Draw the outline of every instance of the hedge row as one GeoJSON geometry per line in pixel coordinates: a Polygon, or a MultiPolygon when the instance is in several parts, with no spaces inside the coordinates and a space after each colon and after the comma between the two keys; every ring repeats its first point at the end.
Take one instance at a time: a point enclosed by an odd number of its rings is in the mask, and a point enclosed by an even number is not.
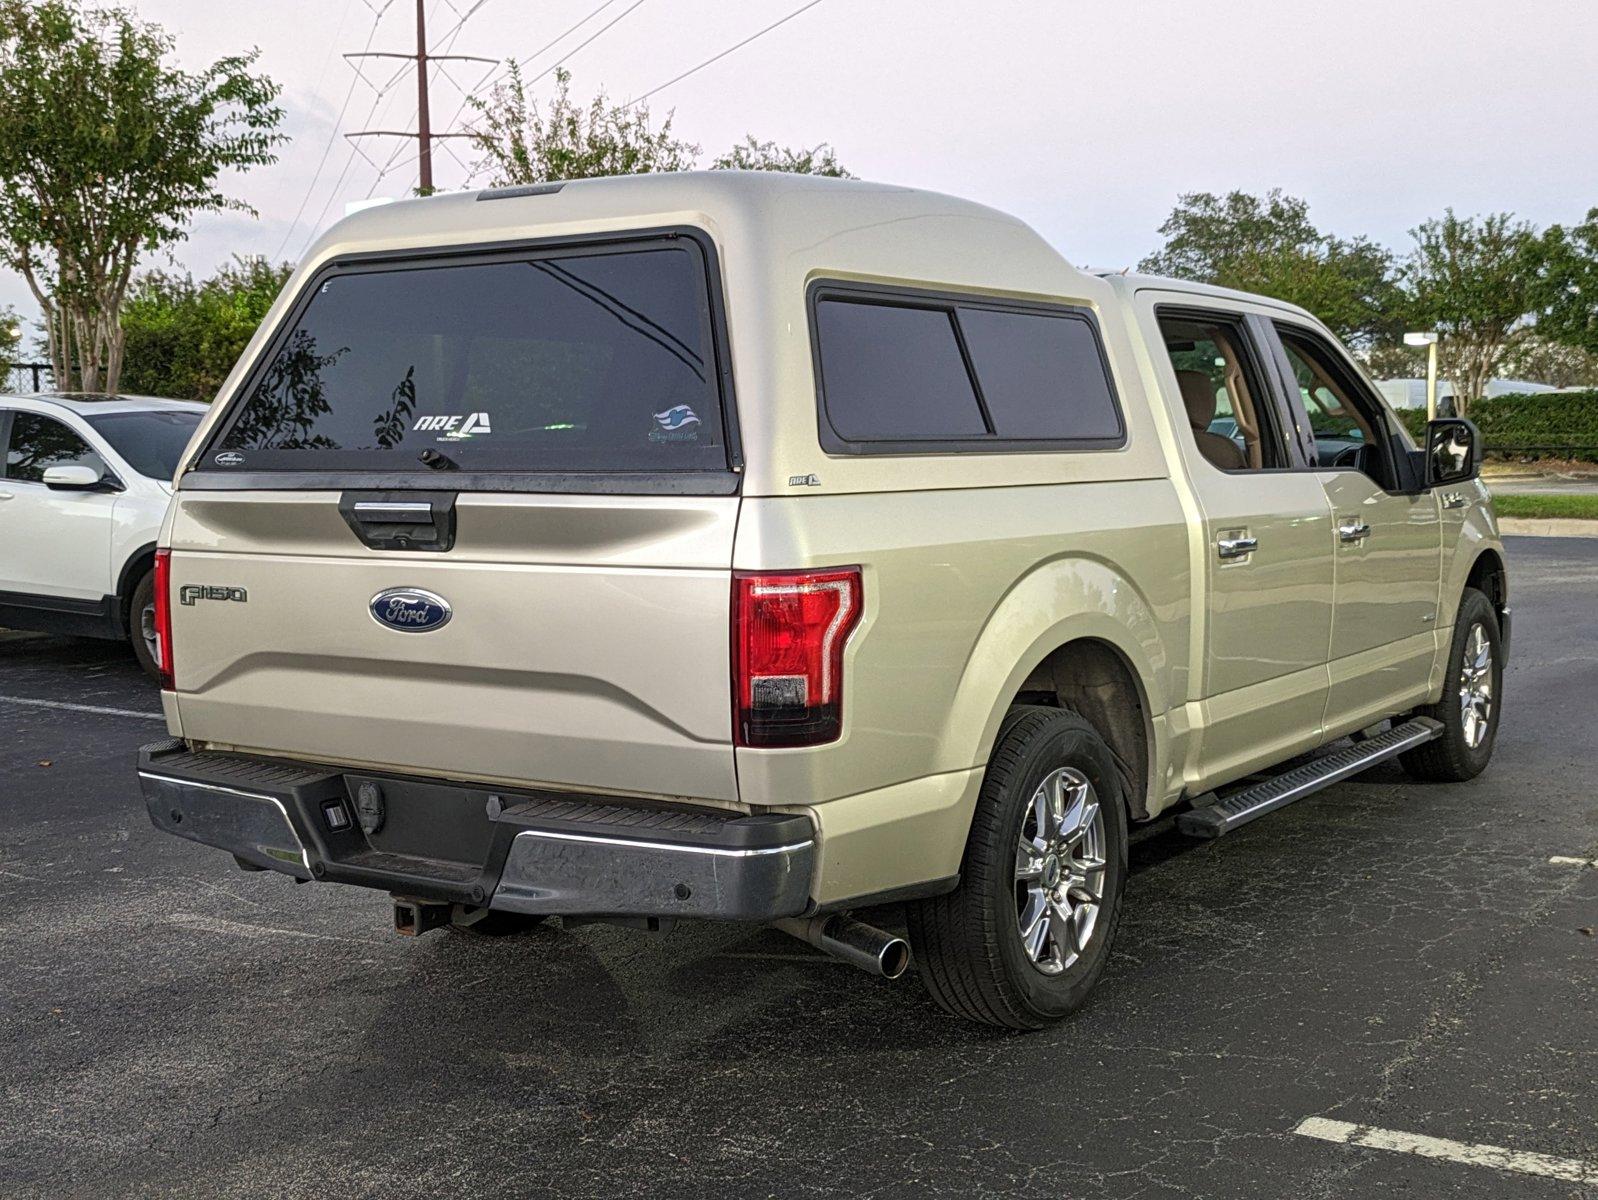
{"type": "MultiPolygon", "coordinates": [[[[1488,453],[1527,453],[1541,456],[1598,462],[1598,389],[1567,392],[1531,394],[1507,394],[1478,401],[1468,414],[1480,431],[1488,453]]],[[[1422,435],[1426,421],[1425,409],[1405,409],[1397,413],[1418,441],[1422,435]]]]}

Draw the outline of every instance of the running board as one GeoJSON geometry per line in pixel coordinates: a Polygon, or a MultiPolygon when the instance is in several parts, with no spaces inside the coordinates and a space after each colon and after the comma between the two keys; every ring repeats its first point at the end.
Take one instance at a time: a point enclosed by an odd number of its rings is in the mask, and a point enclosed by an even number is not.
{"type": "Polygon", "coordinates": [[[1438,737],[1444,731],[1441,723],[1427,717],[1417,717],[1358,743],[1314,759],[1280,775],[1237,791],[1213,804],[1178,815],[1177,829],[1190,836],[1209,839],[1219,837],[1253,820],[1438,737]]]}

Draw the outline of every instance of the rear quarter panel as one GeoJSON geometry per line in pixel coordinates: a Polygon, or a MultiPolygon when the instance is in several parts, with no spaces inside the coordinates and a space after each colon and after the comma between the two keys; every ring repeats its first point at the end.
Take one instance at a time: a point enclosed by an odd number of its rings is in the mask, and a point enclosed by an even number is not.
{"type": "Polygon", "coordinates": [[[738,751],[740,799],[753,804],[817,803],[984,765],[1009,701],[1032,668],[1063,643],[1088,636],[1112,643],[1133,666],[1153,715],[1186,691],[1189,579],[1186,526],[1174,491],[1168,479],[1110,482],[745,500],[734,558],[734,567],[752,569],[859,564],[864,572],[866,612],[846,650],[845,732],[838,742],[815,749],[738,751]]]}

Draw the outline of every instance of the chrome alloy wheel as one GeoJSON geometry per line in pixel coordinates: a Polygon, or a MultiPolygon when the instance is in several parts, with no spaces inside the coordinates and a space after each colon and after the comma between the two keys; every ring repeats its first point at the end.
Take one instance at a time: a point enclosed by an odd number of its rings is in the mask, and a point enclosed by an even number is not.
{"type": "Polygon", "coordinates": [[[162,665],[159,641],[156,628],[155,607],[153,602],[144,606],[139,614],[141,635],[150,658],[158,667],[162,665]]]}
{"type": "Polygon", "coordinates": [[[1462,732],[1467,746],[1473,750],[1479,748],[1488,734],[1493,707],[1493,664],[1491,643],[1482,624],[1478,622],[1473,625],[1465,641],[1459,688],[1462,732]]]}
{"type": "Polygon", "coordinates": [[[1018,929],[1024,950],[1033,966],[1044,974],[1055,976],[1073,964],[1088,946],[1103,903],[1106,865],[1106,836],[1104,818],[1092,784],[1079,771],[1068,767],[1055,770],[1040,783],[1024,814],[1017,848],[1014,886],[1018,929]]]}

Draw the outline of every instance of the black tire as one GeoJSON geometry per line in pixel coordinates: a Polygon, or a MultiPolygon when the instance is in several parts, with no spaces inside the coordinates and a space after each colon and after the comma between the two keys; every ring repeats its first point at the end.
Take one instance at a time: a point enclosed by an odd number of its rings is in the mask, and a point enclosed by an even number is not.
{"type": "Polygon", "coordinates": [[[960,886],[952,893],[907,904],[908,930],[920,976],[935,1001],[950,1013],[980,1022],[1021,1030],[1040,1029],[1068,1015],[1084,1002],[1104,969],[1119,921],[1127,864],[1127,819],[1123,783],[1112,753],[1094,728],[1075,712],[1053,708],[1016,708],[1001,734],[985,776],[964,855],[960,886]],[[1103,865],[1102,895],[1086,943],[1070,962],[1060,953],[1057,973],[1047,974],[1031,960],[1018,924],[1027,884],[1018,882],[1018,842],[1027,831],[1035,793],[1062,767],[1089,783],[1103,821],[1095,836],[1103,865]]]}
{"type": "Polygon", "coordinates": [[[150,678],[160,680],[161,672],[152,648],[146,636],[146,619],[153,621],[154,601],[154,581],[152,572],[146,572],[139,580],[131,596],[127,617],[128,637],[135,656],[140,666],[150,678]]]}
{"type": "Polygon", "coordinates": [[[1457,782],[1473,779],[1485,769],[1492,755],[1502,707],[1503,660],[1497,614],[1486,594],[1468,587],[1463,593],[1449,652],[1449,663],[1440,702],[1417,709],[1414,715],[1429,717],[1444,724],[1443,735],[1400,756],[1400,763],[1409,775],[1422,781],[1457,782]],[[1491,656],[1487,678],[1490,688],[1490,701],[1485,719],[1485,735],[1472,747],[1462,693],[1468,646],[1477,627],[1482,629],[1491,656]]]}

